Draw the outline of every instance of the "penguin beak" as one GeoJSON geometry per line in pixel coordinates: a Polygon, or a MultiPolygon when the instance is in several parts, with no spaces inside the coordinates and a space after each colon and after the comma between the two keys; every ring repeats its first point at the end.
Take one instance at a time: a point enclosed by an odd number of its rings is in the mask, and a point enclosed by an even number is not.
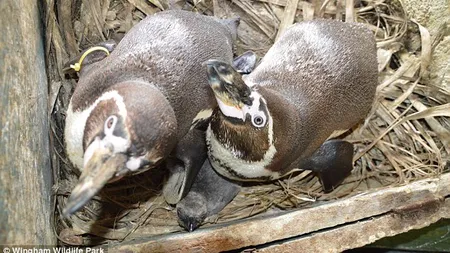
{"type": "Polygon", "coordinates": [[[207,71],[209,82],[213,90],[222,89],[224,89],[224,85],[227,84],[232,84],[234,79],[232,68],[230,65],[224,62],[217,60],[212,60],[209,60],[205,63],[207,67],[207,71]]]}
{"type": "Polygon", "coordinates": [[[72,192],[69,198],[65,208],[63,211],[63,215],[67,217],[77,211],[96,195],[104,186],[109,181],[113,178],[118,171],[122,170],[127,160],[126,155],[121,153],[114,154],[111,148],[107,147],[97,147],[93,152],[91,156],[85,165],[77,185],[72,192]]]}
{"type": "Polygon", "coordinates": [[[249,96],[251,92],[249,87],[243,82],[241,77],[239,73],[229,64],[218,60],[209,60],[205,62],[207,69],[208,80],[217,100],[222,103],[228,106],[234,107],[240,110],[244,104],[248,104],[251,103],[249,96]]]}

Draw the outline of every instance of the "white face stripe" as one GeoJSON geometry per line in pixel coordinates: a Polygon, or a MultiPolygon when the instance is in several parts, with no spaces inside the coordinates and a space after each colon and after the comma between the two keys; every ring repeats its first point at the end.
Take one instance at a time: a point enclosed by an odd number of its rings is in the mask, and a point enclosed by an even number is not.
{"type": "Polygon", "coordinates": [[[101,96],[90,106],[83,111],[73,111],[72,106],[72,102],[70,103],[67,111],[65,129],[65,138],[67,155],[71,161],[78,169],[82,170],[84,164],[83,153],[83,137],[87,119],[95,107],[102,101],[113,99],[116,103],[119,109],[119,113],[123,119],[126,119],[127,113],[126,107],[122,96],[116,91],[112,90],[105,93],[101,96]]]}
{"type": "Polygon", "coordinates": [[[218,103],[220,109],[225,116],[240,119],[245,122],[246,118],[246,114],[251,116],[252,124],[257,127],[261,127],[255,125],[253,121],[255,117],[260,116],[263,120],[261,126],[265,126],[267,121],[266,114],[260,110],[261,100],[265,103],[264,99],[257,91],[252,91],[249,97],[253,98],[252,106],[244,105],[242,109],[237,108],[233,106],[226,105],[218,98],[216,99],[218,103]]]}
{"type": "Polygon", "coordinates": [[[267,118],[264,112],[260,111],[261,99],[265,102],[264,98],[257,92],[256,91],[252,91],[250,95],[251,98],[253,98],[252,106],[244,105],[243,109],[244,115],[245,115],[249,114],[251,117],[252,123],[255,127],[256,126],[253,121],[255,117],[259,116],[263,119],[264,123],[263,122],[262,126],[266,126],[265,125],[267,121],[267,118]]]}
{"type": "Polygon", "coordinates": [[[221,100],[217,98],[217,101],[220,109],[225,116],[235,118],[240,119],[244,121],[245,119],[245,115],[242,110],[233,106],[231,106],[224,104],[221,100]]]}

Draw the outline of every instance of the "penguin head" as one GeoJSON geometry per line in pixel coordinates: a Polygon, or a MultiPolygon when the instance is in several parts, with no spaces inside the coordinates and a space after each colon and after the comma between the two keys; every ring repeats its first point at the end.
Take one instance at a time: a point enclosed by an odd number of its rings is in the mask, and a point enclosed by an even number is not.
{"type": "MultiPolygon", "coordinates": [[[[241,76],[232,66],[224,62],[213,60],[209,60],[206,65],[209,82],[218,103],[218,107],[211,118],[210,126],[207,133],[209,154],[219,160],[233,160],[242,161],[242,164],[265,164],[271,162],[275,152],[273,133],[273,122],[266,101],[259,91],[254,87],[247,86],[241,76]]],[[[240,172],[233,175],[227,174],[230,170],[226,173],[218,172],[227,177],[239,180],[252,178],[252,175],[244,175],[246,172],[240,172]]],[[[216,168],[213,161],[213,166],[216,168]]]]}
{"type": "Polygon", "coordinates": [[[177,204],[177,209],[178,223],[188,231],[191,232],[198,228],[205,220],[208,215],[208,211],[207,206],[208,204],[206,198],[201,194],[195,191],[191,191],[186,197],[177,204]]]}
{"type": "Polygon", "coordinates": [[[241,76],[230,64],[216,60],[210,60],[206,63],[207,69],[208,79],[217,101],[221,112],[223,116],[230,120],[240,124],[244,124],[257,129],[262,129],[268,127],[270,114],[265,100],[257,90],[246,85],[241,76]]]}
{"type": "Polygon", "coordinates": [[[130,82],[123,82],[113,86],[108,91],[104,92],[96,102],[86,121],[83,137],[83,148],[84,152],[82,174],[67,203],[64,212],[66,216],[72,214],[84,205],[108,183],[117,180],[126,175],[140,173],[153,167],[164,158],[175,146],[177,122],[171,106],[164,96],[156,89],[143,82],[134,81],[130,82]]]}

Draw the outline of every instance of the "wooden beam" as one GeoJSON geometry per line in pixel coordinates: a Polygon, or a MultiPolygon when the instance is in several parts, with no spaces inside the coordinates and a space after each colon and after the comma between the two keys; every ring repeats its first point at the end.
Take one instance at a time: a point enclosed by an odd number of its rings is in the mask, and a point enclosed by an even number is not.
{"type": "Polygon", "coordinates": [[[43,6],[37,6],[44,1],[24,0],[0,0],[0,34],[0,101],[0,233],[0,245],[51,245],[56,243],[51,221],[53,216],[52,185],[52,173],[50,165],[49,144],[49,124],[47,115],[48,101],[48,89],[45,62],[43,29],[40,15],[43,6]]]}
{"type": "MultiPolygon", "coordinates": [[[[403,186],[377,190],[333,202],[326,202],[314,207],[287,212],[280,214],[248,219],[238,222],[234,222],[227,225],[219,225],[189,233],[179,233],[160,236],[148,239],[137,240],[122,244],[111,245],[112,252],[196,252],[200,251],[217,252],[265,244],[275,241],[284,240],[310,234],[314,232],[340,227],[344,230],[349,226],[358,222],[364,222],[368,225],[367,219],[375,217],[376,218],[386,215],[393,218],[385,218],[391,220],[401,217],[392,214],[404,212],[408,213],[408,210],[420,210],[429,208],[429,203],[441,203],[445,197],[450,196],[450,174],[444,174],[438,178],[422,180],[403,186]]],[[[385,224],[395,233],[405,232],[410,229],[423,227],[441,218],[433,215],[434,219],[428,218],[421,223],[413,226],[398,229],[394,228],[398,223],[392,222],[385,224]]],[[[355,240],[355,242],[349,242],[348,248],[353,248],[364,244],[355,240]]],[[[368,244],[371,240],[365,240],[368,244]]]]}
{"type": "Polygon", "coordinates": [[[431,202],[422,208],[418,208],[399,213],[393,212],[371,219],[350,224],[333,229],[298,238],[280,242],[276,244],[256,250],[255,252],[285,253],[310,252],[325,252],[332,253],[360,247],[374,242],[382,238],[392,236],[409,231],[409,230],[423,228],[443,218],[450,218],[450,200],[443,202],[431,202]]]}

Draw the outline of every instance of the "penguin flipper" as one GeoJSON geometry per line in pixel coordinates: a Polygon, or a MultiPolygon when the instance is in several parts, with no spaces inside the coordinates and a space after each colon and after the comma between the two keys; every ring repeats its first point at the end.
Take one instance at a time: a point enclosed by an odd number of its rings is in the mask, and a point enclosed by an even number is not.
{"type": "Polygon", "coordinates": [[[206,159],[194,182],[190,191],[177,205],[177,209],[178,221],[180,225],[190,232],[191,232],[200,226],[207,218],[217,214],[230,202],[231,202],[241,189],[240,185],[236,182],[231,181],[219,175],[212,167],[208,159],[206,159]]]}
{"type": "Polygon", "coordinates": [[[170,176],[163,189],[163,194],[166,201],[170,204],[176,204],[188,193],[200,169],[207,157],[207,150],[205,136],[205,132],[197,129],[193,128],[180,140],[172,154],[166,161],[166,167],[170,172],[170,176]]]}
{"type": "Polygon", "coordinates": [[[331,192],[350,174],[353,168],[353,145],[346,141],[334,139],[333,140],[329,140],[322,144],[319,148],[308,160],[303,166],[306,169],[311,170],[316,173],[320,180],[323,188],[325,192],[331,192]]]}
{"type": "Polygon", "coordinates": [[[256,54],[252,51],[247,51],[242,54],[234,58],[233,61],[232,65],[235,70],[239,73],[242,74],[248,74],[252,72],[255,68],[257,64],[257,58],[256,54]]]}

